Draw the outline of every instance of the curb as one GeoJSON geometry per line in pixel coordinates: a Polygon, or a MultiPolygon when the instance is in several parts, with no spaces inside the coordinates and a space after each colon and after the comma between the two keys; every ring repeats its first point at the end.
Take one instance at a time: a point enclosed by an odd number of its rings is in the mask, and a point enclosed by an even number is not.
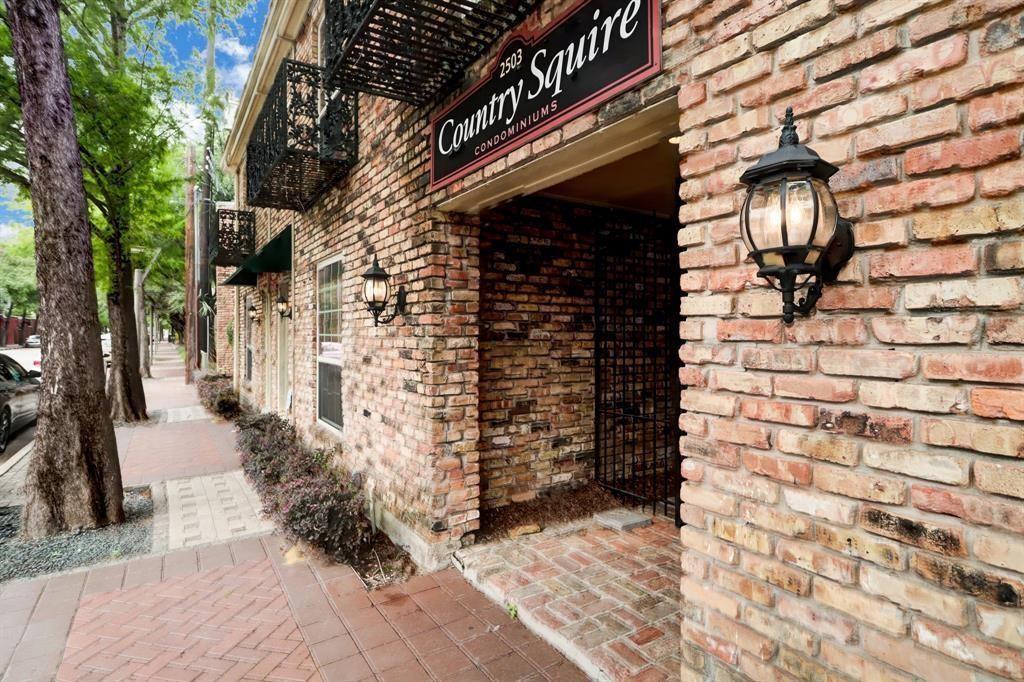
{"type": "Polygon", "coordinates": [[[9,459],[0,466],[0,478],[4,475],[31,451],[34,445],[34,439],[33,439],[9,459]]]}

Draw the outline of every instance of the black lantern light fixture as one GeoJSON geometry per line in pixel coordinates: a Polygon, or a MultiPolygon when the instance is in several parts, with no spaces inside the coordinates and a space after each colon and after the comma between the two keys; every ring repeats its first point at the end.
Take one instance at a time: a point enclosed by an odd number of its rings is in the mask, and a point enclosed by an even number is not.
{"type": "Polygon", "coordinates": [[[248,317],[250,321],[255,323],[258,322],[258,310],[253,302],[251,303],[247,310],[248,317]]]}
{"type": "Polygon", "coordinates": [[[748,188],[740,218],[741,235],[751,257],[759,267],[758,275],[768,280],[771,286],[783,294],[783,320],[788,324],[793,322],[796,313],[809,315],[821,295],[823,285],[834,281],[838,273],[853,254],[854,243],[851,223],[839,217],[836,201],[829,188],[828,181],[839,169],[799,141],[790,106],[786,112],[778,149],[764,155],[739,178],[748,188]],[[806,288],[806,294],[796,302],[796,293],[806,288]]]}
{"type": "Polygon", "coordinates": [[[388,324],[404,311],[405,303],[405,290],[401,287],[397,293],[394,313],[385,316],[384,312],[390,299],[390,275],[379,265],[378,258],[374,256],[373,264],[363,275],[363,298],[368,310],[373,317],[375,326],[382,324],[388,324]]]}
{"type": "Polygon", "coordinates": [[[289,299],[284,289],[281,289],[276,301],[276,308],[278,313],[281,318],[292,318],[292,312],[289,299]]]}

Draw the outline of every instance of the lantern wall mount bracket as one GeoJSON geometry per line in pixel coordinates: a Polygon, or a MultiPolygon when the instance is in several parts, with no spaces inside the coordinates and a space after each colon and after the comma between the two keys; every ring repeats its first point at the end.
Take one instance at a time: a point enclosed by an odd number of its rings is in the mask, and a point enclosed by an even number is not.
{"type": "Polygon", "coordinates": [[[841,218],[837,220],[836,234],[828,250],[823,254],[824,260],[819,268],[800,268],[766,267],[758,270],[758,276],[766,279],[775,278],[779,283],[772,286],[783,294],[783,320],[788,324],[794,322],[796,312],[803,316],[808,316],[814,309],[823,292],[824,285],[835,282],[842,267],[853,256],[854,246],[852,222],[841,218]],[[796,300],[797,280],[802,274],[810,277],[805,295],[796,300]]]}
{"type": "Polygon", "coordinates": [[[370,311],[374,319],[374,326],[387,325],[399,316],[404,314],[406,307],[407,293],[404,286],[400,286],[397,291],[394,312],[386,315],[381,311],[370,311]]]}
{"type": "Polygon", "coordinates": [[[405,314],[407,296],[404,286],[399,287],[395,296],[394,312],[390,314],[384,314],[390,298],[390,276],[380,265],[378,259],[375,255],[370,269],[363,273],[363,299],[374,320],[374,327],[384,324],[388,324],[401,315],[405,314]]]}

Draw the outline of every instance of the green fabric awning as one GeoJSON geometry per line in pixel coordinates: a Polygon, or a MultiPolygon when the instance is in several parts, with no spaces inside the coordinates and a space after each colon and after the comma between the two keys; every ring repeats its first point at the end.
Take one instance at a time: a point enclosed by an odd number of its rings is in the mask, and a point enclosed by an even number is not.
{"type": "Polygon", "coordinates": [[[243,265],[237,269],[220,284],[223,286],[255,286],[257,283],[257,274],[248,270],[243,265]]]}
{"type": "Polygon", "coordinates": [[[292,230],[290,225],[276,236],[249,258],[221,284],[229,286],[254,286],[257,282],[257,273],[266,272],[290,272],[292,267],[291,259],[292,251],[292,230]]]}

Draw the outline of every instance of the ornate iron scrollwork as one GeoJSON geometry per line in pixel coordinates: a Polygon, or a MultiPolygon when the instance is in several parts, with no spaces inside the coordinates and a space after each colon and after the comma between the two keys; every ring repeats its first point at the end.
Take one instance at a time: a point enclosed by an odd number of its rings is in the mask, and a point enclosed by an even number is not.
{"type": "Polygon", "coordinates": [[[246,169],[248,203],[254,206],[305,211],[355,163],[358,138],[355,95],[335,93],[325,87],[322,67],[286,59],[282,64],[255,124],[247,146],[246,169]]]}
{"type": "Polygon", "coordinates": [[[487,50],[495,46],[506,32],[524,19],[537,0],[347,0],[326,0],[325,37],[325,70],[327,81],[332,86],[352,89],[417,104],[425,104],[460,79],[467,67],[487,50]]]}
{"type": "Polygon", "coordinates": [[[255,214],[250,211],[241,211],[229,209],[219,209],[216,213],[216,221],[214,225],[214,237],[211,241],[213,248],[211,259],[215,265],[236,267],[242,264],[246,258],[253,254],[255,250],[255,214]]]}

